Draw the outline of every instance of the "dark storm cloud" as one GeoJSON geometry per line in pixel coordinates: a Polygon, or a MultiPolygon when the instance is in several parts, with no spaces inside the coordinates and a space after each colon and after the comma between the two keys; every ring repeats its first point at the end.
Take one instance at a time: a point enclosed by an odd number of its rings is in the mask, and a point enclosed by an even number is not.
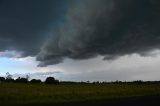
{"type": "Polygon", "coordinates": [[[158,49],[160,48],[160,0],[82,0],[73,5],[67,13],[66,17],[66,21],[63,25],[59,25],[58,29],[55,29],[52,37],[46,42],[38,56],[37,59],[40,63],[39,66],[45,66],[53,64],[57,64],[61,62],[66,58],[79,59],[86,59],[98,56],[99,55],[105,56],[104,60],[105,59],[112,59],[127,54],[138,53],[142,55],[151,50],[158,49]]]}
{"type": "Polygon", "coordinates": [[[32,55],[30,56],[36,55],[45,39],[49,36],[49,29],[58,23],[58,21],[63,20],[63,15],[67,7],[66,6],[66,1],[62,0],[0,0],[0,51],[11,50],[23,51],[23,56],[25,56],[32,55]]]}

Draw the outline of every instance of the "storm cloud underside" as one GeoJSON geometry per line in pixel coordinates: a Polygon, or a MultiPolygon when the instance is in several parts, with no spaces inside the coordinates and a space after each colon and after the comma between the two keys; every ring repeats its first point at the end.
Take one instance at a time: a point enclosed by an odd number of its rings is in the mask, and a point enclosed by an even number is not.
{"type": "Polygon", "coordinates": [[[39,66],[44,66],[56,64],[63,62],[67,58],[76,60],[87,59],[93,58],[99,56],[104,56],[104,59],[108,60],[117,58],[118,57],[135,53],[145,56],[149,52],[160,48],[160,6],[159,8],[160,2],[159,0],[33,0],[0,0],[0,57],[6,56],[10,58],[12,57],[17,58],[29,56],[36,56],[39,62],[39,66]]]}
{"type": "Polygon", "coordinates": [[[137,53],[141,55],[146,55],[150,51],[160,48],[160,15],[160,1],[158,0],[81,0],[70,7],[67,12],[66,17],[65,23],[58,26],[54,30],[52,35],[46,43],[43,46],[37,56],[37,60],[40,61],[39,66],[44,66],[56,64],[63,62],[67,58],[76,59],[76,60],[93,58],[100,55],[105,57],[103,59],[113,59],[123,55],[137,53]]]}
{"type": "Polygon", "coordinates": [[[7,50],[10,51],[20,51],[21,53],[21,57],[30,56],[36,56],[39,51],[44,42],[44,41],[49,35],[51,27],[54,27],[58,22],[58,21],[63,19],[62,15],[65,11],[65,8],[64,3],[67,1],[61,0],[62,1],[56,0],[0,0],[0,51],[2,52],[7,50]]]}

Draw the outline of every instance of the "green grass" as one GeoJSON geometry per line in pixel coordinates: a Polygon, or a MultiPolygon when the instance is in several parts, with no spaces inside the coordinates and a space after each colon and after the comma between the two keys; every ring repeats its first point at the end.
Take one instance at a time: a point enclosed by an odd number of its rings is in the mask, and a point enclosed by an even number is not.
{"type": "Polygon", "coordinates": [[[114,99],[130,97],[137,96],[156,95],[160,95],[160,85],[158,84],[145,84],[141,85],[131,84],[100,84],[102,85],[94,84],[80,84],[56,85],[36,84],[25,84],[5,83],[0,83],[0,104],[3,105],[8,105],[27,104],[31,104],[50,103],[59,103],[66,102],[81,101],[90,100],[109,99],[114,99]]]}

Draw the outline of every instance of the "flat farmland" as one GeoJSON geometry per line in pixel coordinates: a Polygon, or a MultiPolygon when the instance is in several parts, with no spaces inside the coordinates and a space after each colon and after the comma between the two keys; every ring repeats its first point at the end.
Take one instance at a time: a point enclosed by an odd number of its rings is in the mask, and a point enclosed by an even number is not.
{"type": "Polygon", "coordinates": [[[30,84],[10,83],[0,83],[0,104],[3,105],[10,105],[39,104],[48,104],[63,103],[78,102],[100,100],[116,100],[126,98],[134,97],[147,96],[160,95],[160,84],[60,84],[56,85],[46,84],[30,84]]]}

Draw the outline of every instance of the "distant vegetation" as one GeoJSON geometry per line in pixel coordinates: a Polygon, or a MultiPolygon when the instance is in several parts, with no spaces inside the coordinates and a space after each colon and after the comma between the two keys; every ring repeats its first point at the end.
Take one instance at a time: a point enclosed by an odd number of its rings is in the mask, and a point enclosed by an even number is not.
{"type": "Polygon", "coordinates": [[[84,81],[79,82],[69,81],[60,81],[56,79],[53,77],[47,77],[45,81],[44,82],[39,79],[33,79],[29,80],[29,75],[26,75],[25,79],[24,77],[18,77],[17,79],[13,79],[11,74],[8,72],[6,74],[6,77],[0,77],[0,83],[38,83],[53,84],[160,84],[160,81],[145,81],[139,80],[127,82],[128,81],[120,81],[116,80],[118,81],[106,82],[102,82],[98,81],[92,82],[88,81],[84,82],[84,81]]]}
{"type": "Polygon", "coordinates": [[[29,75],[25,75],[27,76],[25,78],[21,77],[16,78],[18,79],[13,79],[11,74],[8,72],[6,73],[6,77],[0,77],[0,83],[5,83],[3,82],[7,83],[5,82],[10,83],[40,83],[53,84],[58,84],[59,82],[59,80],[57,80],[53,77],[47,77],[45,81],[43,82],[39,79],[31,79],[29,82],[29,75]]]}

